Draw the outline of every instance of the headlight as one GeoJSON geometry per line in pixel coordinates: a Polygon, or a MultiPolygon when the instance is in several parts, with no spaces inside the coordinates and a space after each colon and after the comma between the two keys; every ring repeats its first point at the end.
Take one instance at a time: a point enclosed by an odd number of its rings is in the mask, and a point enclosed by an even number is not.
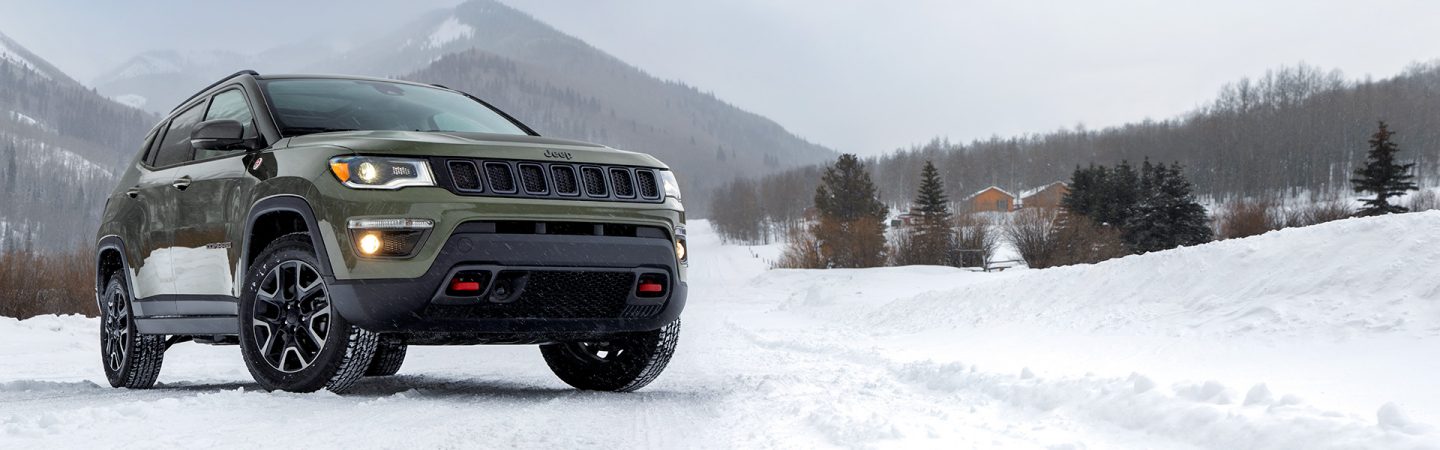
{"type": "Polygon", "coordinates": [[[434,178],[426,161],[415,159],[372,157],[362,156],[358,157],[338,157],[330,159],[330,170],[346,186],[358,189],[387,189],[391,190],[414,186],[435,186],[434,178]]]}
{"type": "Polygon", "coordinates": [[[673,172],[669,170],[663,170],[659,171],[661,175],[666,196],[675,198],[677,200],[681,200],[681,194],[679,185],[673,172]]]}

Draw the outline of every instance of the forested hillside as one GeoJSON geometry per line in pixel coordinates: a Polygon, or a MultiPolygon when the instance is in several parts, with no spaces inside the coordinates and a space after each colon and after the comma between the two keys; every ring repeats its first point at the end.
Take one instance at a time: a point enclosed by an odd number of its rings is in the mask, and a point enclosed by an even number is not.
{"type": "MultiPolygon", "coordinates": [[[[1098,130],[1079,128],[1025,136],[992,139],[961,144],[940,140],[873,159],[870,165],[884,201],[896,207],[908,203],[918,188],[920,170],[926,160],[934,161],[955,201],[992,184],[1016,193],[1070,177],[1077,166],[1149,160],[1180,163],[1199,195],[1218,199],[1349,191],[1351,172],[1365,157],[1368,139],[1382,119],[1389,124],[1401,149],[1400,158],[1416,162],[1417,180],[1422,186],[1440,183],[1440,63],[1417,64],[1396,77],[1378,80],[1347,81],[1341,73],[1303,65],[1275,70],[1257,79],[1244,79],[1223,87],[1215,100],[1182,117],[1146,121],[1098,130]]],[[[815,169],[807,168],[722,188],[720,205],[743,205],[743,197],[756,196],[765,201],[774,198],[810,198],[818,181],[815,169]]],[[[770,202],[756,212],[782,220],[796,216],[806,203],[770,202]]]]}
{"type": "Polygon", "coordinates": [[[0,60],[0,247],[13,248],[29,244],[44,248],[58,248],[91,241],[106,197],[113,187],[113,175],[137,150],[145,132],[158,119],[148,114],[114,102],[77,83],[7,38],[0,36],[0,42],[10,53],[0,60]]]}

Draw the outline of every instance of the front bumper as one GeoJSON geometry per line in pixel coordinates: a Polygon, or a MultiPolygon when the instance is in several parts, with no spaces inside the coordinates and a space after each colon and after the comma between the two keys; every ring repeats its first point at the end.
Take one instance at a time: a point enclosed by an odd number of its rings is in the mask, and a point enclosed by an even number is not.
{"type": "Polygon", "coordinates": [[[434,336],[450,334],[491,335],[490,341],[536,342],[624,332],[655,330],[676,319],[684,307],[687,291],[670,237],[531,234],[503,234],[481,222],[461,223],[450,236],[431,236],[429,240],[443,239],[427,270],[418,277],[398,279],[332,279],[329,292],[340,315],[361,328],[382,333],[405,333],[417,336],[416,342],[428,340],[442,343],[448,339],[434,336]],[[483,295],[458,299],[445,293],[450,279],[458,271],[488,272],[487,294],[501,277],[527,277],[531,284],[519,283],[524,291],[502,303],[483,295]],[[664,296],[645,298],[635,294],[635,278],[643,274],[663,275],[668,285],[664,296]]]}

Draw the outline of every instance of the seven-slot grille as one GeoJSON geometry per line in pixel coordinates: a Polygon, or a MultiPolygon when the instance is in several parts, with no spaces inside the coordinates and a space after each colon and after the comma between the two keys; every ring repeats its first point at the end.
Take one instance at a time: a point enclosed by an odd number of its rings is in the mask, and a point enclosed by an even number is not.
{"type": "Polygon", "coordinates": [[[606,201],[641,202],[660,203],[663,199],[663,192],[659,187],[659,175],[655,169],[620,166],[524,161],[436,158],[431,166],[447,168],[437,177],[442,186],[460,195],[476,195],[506,197],[552,198],[606,201]]]}

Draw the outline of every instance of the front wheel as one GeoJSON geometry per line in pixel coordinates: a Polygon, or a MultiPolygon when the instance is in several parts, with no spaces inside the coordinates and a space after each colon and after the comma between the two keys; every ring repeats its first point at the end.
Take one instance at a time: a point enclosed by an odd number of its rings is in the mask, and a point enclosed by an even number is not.
{"type": "Polygon", "coordinates": [[[317,268],[321,267],[307,234],[297,233],[279,238],[265,249],[248,275],[239,306],[240,345],[247,367],[254,378],[264,389],[297,392],[311,392],[324,388],[336,392],[344,391],[363,375],[369,366],[377,344],[377,335],[352,325],[334,310],[324,279],[317,268]]]}
{"type": "Polygon", "coordinates": [[[541,345],[541,352],[548,365],[561,380],[578,389],[599,391],[632,392],[649,384],[665,369],[675,350],[681,322],[677,319],[658,330],[644,332],[619,334],[604,340],[569,342],[541,345]]]}

